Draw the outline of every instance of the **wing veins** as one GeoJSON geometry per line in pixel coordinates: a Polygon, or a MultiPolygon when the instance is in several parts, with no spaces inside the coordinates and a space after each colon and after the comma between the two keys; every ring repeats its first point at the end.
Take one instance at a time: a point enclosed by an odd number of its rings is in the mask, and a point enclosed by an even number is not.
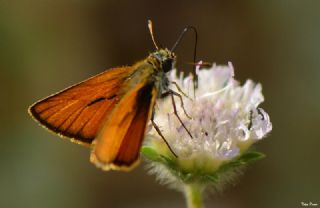
{"type": "Polygon", "coordinates": [[[78,113],[77,114],[70,124],[64,131],[63,129],[63,132],[67,132],[70,127],[74,124],[81,114],[85,108],[84,106],[82,109],[78,110],[80,112],[78,113]]]}
{"type": "Polygon", "coordinates": [[[73,111],[70,115],[71,116],[67,116],[66,119],[63,120],[61,124],[60,124],[55,128],[60,129],[63,124],[67,121],[68,121],[68,120],[75,112],[79,110],[80,109],[77,109],[73,111]]]}
{"type": "Polygon", "coordinates": [[[95,111],[91,118],[88,119],[83,125],[75,134],[76,135],[78,135],[86,126],[91,120],[94,120],[92,119],[96,116],[100,109],[104,107],[104,105],[102,105],[96,110],[95,111]]]}
{"type": "Polygon", "coordinates": [[[72,105],[78,103],[76,102],[80,102],[76,100],[77,101],[72,102],[69,104],[68,104],[62,108],[57,111],[52,113],[52,114],[45,118],[47,120],[48,120],[53,116],[59,113],[69,107],[72,106],[72,105]]]}

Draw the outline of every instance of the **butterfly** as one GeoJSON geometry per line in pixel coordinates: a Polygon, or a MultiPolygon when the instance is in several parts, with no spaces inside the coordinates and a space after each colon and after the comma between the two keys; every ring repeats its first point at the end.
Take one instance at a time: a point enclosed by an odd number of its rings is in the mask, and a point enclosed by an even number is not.
{"type": "MultiPolygon", "coordinates": [[[[96,166],[105,170],[119,170],[128,171],[135,167],[139,161],[139,153],[143,140],[147,124],[153,114],[153,110],[157,99],[161,97],[164,93],[170,92],[169,86],[170,82],[166,74],[175,66],[176,60],[176,56],[173,51],[166,48],[159,48],[155,42],[152,30],[152,24],[149,19],[149,30],[156,50],[147,57],[131,66],[118,67],[109,69],[99,74],[50,96],[39,101],[34,104],[29,108],[29,112],[36,121],[46,128],[64,138],[68,138],[73,142],[92,148],[90,159],[96,166]]],[[[182,34],[178,40],[181,41],[182,34]]]]}

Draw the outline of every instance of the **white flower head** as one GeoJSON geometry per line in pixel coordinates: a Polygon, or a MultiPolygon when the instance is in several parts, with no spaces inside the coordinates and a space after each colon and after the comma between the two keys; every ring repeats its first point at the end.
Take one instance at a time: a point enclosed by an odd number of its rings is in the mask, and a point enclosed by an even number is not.
{"type": "Polygon", "coordinates": [[[173,84],[170,88],[181,94],[185,110],[188,115],[185,114],[179,98],[175,96],[175,103],[179,116],[186,127],[185,129],[174,113],[173,105],[170,97],[157,101],[155,116],[154,122],[160,127],[161,132],[177,157],[174,157],[170,150],[155,130],[153,128],[148,135],[149,144],[158,154],[171,158],[179,169],[188,172],[206,172],[211,173],[218,170],[221,166],[239,157],[245,153],[252,144],[266,136],[271,131],[272,127],[268,114],[262,109],[257,107],[264,101],[261,84],[255,84],[252,80],[247,80],[242,86],[234,78],[234,69],[231,63],[226,66],[217,66],[215,65],[208,69],[197,70],[198,82],[198,88],[193,92],[193,79],[191,75],[184,78],[182,74],[176,76],[176,70],[172,70],[169,76],[169,80],[178,84],[183,92],[189,96],[183,96],[173,84]],[[192,134],[191,138],[186,129],[192,134]]]}

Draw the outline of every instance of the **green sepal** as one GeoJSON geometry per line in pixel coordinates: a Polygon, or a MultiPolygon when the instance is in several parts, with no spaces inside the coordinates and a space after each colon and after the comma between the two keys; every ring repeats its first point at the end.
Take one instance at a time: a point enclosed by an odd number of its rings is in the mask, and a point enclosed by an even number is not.
{"type": "Polygon", "coordinates": [[[212,173],[214,174],[208,174],[205,176],[205,180],[206,179],[215,184],[217,184],[219,182],[220,178],[220,176],[216,173],[212,173]]]}
{"type": "Polygon", "coordinates": [[[140,151],[143,156],[152,161],[157,162],[161,161],[161,157],[157,152],[156,150],[149,146],[142,146],[141,150],[140,151]]]}
{"type": "Polygon", "coordinates": [[[252,163],[265,157],[263,153],[253,151],[249,151],[244,153],[239,157],[227,162],[219,167],[216,171],[212,172],[208,172],[204,170],[200,170],[198,169],[190,172],[190,170],[181,169],[177,163],[176,158],[167,157],[158,153],[155,149],[150,146],[143,146],[141,150],[142,155],[151,161],[159,163],[167,167],[174,176],[178,178],[185,183],[198,183],[203,184],[210,183],[214,185],[218,184],[225,178],[224,176],[227,172],[231,172],[235,171],[240,168],[252,163]]]}
{"type": "Polygon", "coordinates": [[[263,153],[250,151],[243,154],[239,157],[238,158],[228,162],[221,166],[217,172],[220,174],[224,172],[233,170],[236,168],[250,164],[265,157],[265,156],[263,153]]]}
{"type": "Polygon", "coordinates": [[[176,167],[174,161],[173,162],[172,160],[170,165],[166,164],[169,169],[171,169],[172,173],[186,183],[200,182],[201,183],[207,183],[209,182],[216,185],[219,184],[224,177],[225,173],[234,171],[239,168],[244,167],[247,165],[252,163],[265,157],[265,155],[264,154],[259,152],[250,151],[243,154],[237,158],[228,162],[227,162],[223,165],[217,170],[213,172],[209,173],[210,172],[203,172],[198,170],[195,172],[191,172],[180,170],[176,167]]]}
{"type": "Polygon", "coordinates": [[[240,156],[239,160],[241,160],[241,162],[245,164],[249,164],[257,161],[264,158],[265,156],[266,155],[260,152],[251,151],[246,153],[245,153],[241,156],[240,156]]]}

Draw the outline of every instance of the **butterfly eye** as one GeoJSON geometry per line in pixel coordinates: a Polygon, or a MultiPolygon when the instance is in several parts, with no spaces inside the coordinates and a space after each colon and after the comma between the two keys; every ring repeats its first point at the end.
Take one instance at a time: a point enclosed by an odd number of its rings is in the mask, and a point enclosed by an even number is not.
{"type": "Polygon", "coordinates": [[[172,68],[172,66],[173,60],[169,58],[169,59],[164,60],[162,64],[162,68],[164,72],[167,72],[171,70],[172,68]]]}

